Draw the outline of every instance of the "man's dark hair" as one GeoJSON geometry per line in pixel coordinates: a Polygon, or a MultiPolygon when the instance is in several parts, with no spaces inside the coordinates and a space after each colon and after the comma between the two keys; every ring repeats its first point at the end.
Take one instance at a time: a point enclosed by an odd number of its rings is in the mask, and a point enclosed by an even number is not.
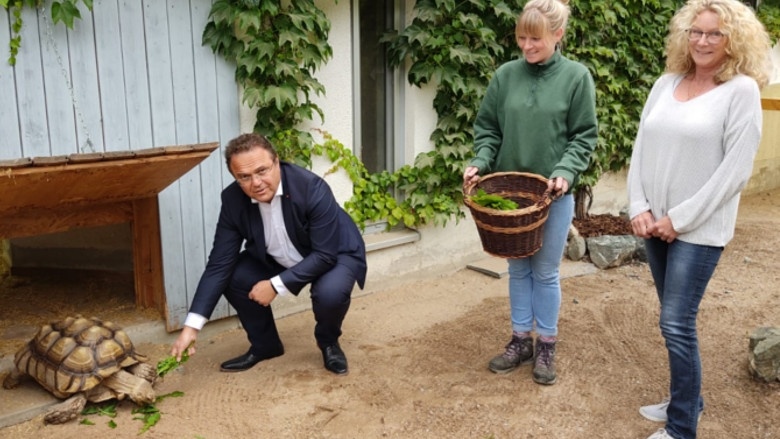
{"type": "Polygon", "coordinates": [[[236,154],[246,152],[256,148],[260,148],[264,149],[270,153],[273,161],[276,161],[277,157],[277,152],[269,140],[265,136],[255,133],[247,133],[238,136],[230,141],[227,145],[224,153],[228,170],[231,170],[230,165],[232,157],[236,154]]]}

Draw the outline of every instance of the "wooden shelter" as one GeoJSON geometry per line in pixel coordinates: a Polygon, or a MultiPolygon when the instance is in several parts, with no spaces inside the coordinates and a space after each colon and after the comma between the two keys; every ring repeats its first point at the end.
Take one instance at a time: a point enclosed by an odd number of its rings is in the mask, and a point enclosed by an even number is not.
{"type": "Polygon", "coordinates": [[[136,305],[143,307],[153,307],[166,315],[166,296],[164,291],[158,195],[164,189],[206,158],[218,147],[218,142],[182,146],[160,147],[131,151],[69,155],[56,157],[40,157],[0,161],[0,238],[6,239],[65,231],[76,228],[130,223],[132,230],[133,261],[136,305]]]}

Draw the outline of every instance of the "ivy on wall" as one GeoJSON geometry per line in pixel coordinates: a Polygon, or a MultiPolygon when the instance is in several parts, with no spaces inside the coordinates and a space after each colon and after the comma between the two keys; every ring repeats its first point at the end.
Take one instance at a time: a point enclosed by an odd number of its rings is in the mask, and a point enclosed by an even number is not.
{"type": "MultiPolygon", "coordinates": [[[[514,36],[515,21],[526,1],[474,0],[459,2],[452,0],[417,0],[414,10],[414,21],[399,33],[387,36],[389,58],[395,67],[411,62],[407,81],[418,86],[428,83],[437,85],[434,107],[438,115],[437,125],[431,137],[435,145],[433,152],[419,156],[415,164],[416,175],[438,174],[440,178],[436,186],[413,186],[407,195],[429,203],[428,194],[434,193],[461,202],[461,173],[473,145],[473,121],[491,75],[499,65],[520,55],[514,36]]],[[[605,172],[622,170],[628,165],[644,102],[654,82],[664,69],[664,43],[671,17],[685,0],[629,0],[622,2],[607,0],[570,0],[571,15],[562,50],[567,57],[581,62],[588,67],[596,83],[597,115],[599,126],[599,138],[588,168],[583,174],[575,193],[577,218],[584,218],[592,201],[591,189],[605,172]]],[[[780,33],[779,0],[768,0],[759,7],[758,15],[775,41],[780,33]]],[[[435,204],[436,216],[462,215],[446,202],[435,204]]]]}
{"type": "MultiPolygon", "coordinates": [[[[297,123],[318,110],[308,99],[312,91],[325,93],[309,74],[329,58],[331,51],[327,43],[328,26],[321,11],[310,1],[291,2],[287,8],[272,0],[216,1],[203,41],[229,60],[237,63],[236,77],[245,88],[245,102],[258,109],[255,129],[271,136],[285,158],[310,166],[312,154],[325,154],[349,173],[354,185],[353,197],[344,206],[358,224],[386,220],[389,226],[401,223],[409,227],[432,223],[439,225],[462,217],[462,171],[473,150],[473,121],[491,75],[499,65],[520,55],[514,39],[514,23],[525,1],[481,0],[458,2],[451,0],[420,0],[415,3],[413,21],[399,32],[387,34],[383,39],[392,66],[399,68],[409,62],[408,81],[416,87],[430,83],[437,87],[433,105],[439,119],[430,137],[435,149],[418,155],[413,163],[393,172],[368,173],[351,152],[329,136],[323,144],[315,144],[309,135],[296,130],[297,123]],[[302,90],[303,103],[296,101],[296,94],[275,92],[282,83],[302,90]],[[301,13],[317,19],[309,23],[289,18],[301,13]],[[296,45],[314,44],[310,52],[295,49],[296,45]],[[283,70],[276,69],[277,59],[288,60],[283,70]],[[307,33],[314,36],[310,44],[301,39],[307,33]],[[279,38],[275,35],[293,35],[297,38],[279,38]],[[296,113],[300,118],[284,116],[296,113]]],[[[578,216],[586,215],[589,190],[604,172],[622,169],[627,164],[642,105],[652,83],[663,69],[663,42],[670,17],[681,2],[670,0],[636,0],[624,2],[571,0],[572,14],[563,53],[589,67],[597,84],[597,102],[600,131],[599,143],[577,193],[578,216]]]]}
{"type": "Polygon", "coordinates": [[[757,10],[757,15],[760,21],[764,24],[772,42],[777,42],[780,38],[780,0],[763,0],[760,4],[757,10]]]}
{"type": "Polygon", "coordinates": [[[212,5],[209,21],[203,33],[203,44],[211,47],[217,53],[236,65],[236,79],[243,87],[243,102],[257,111],[255,130],[267,135],[296,127],[303,121],[313,119],[315,113],[323,120],[323,112],[310,98],[314,95],[323,95],[325,91],[323,86],[312,74],[332,56],[332,49],[327,41],[330,23],[324,13],[316,7],[312,0],[300,0],[288,2],[285,8],[280,1],[242,0],[238,1],[218,0],[212,5]]]}
{"type": "Polygon", "coordinates": [[[628,165],[644,102],[654,82],[664,69],[664,43],[671,17],[684,2],[677,0],[658,0],[617,2],[574,0],[572,4],[572,19],[569,26],[565,51],[566,55],[588,66],[596,85],[596,105],[599,128],[598,143],[591,158],[590,166],[583,174],[576,196],[576,216],[581,219],[587,215],[587,208],[591,201],[590,190],[605,172],[621,170],[628,165]]]}
{"type": "Polygon", "coordinates": [[[315,113],[323,120],[322,110],[309,98],[324,94],[324,88],[312,74],[332,56],[332,49],[327,42],[330,24],[325,15],[311,0],[285,2],[274,0],[217,0],[212,6],[208,22],[203,34],[203,43],[236,65],[236,79],[243,88],[243,101],[256,112],[255,130],[270,137],[283,158],[310,167],[312,154],[324,155],[347,172],[353,183],[353,196],[345,204],[345,208],[359,225],[384,220],[391,226],[402,223],[410,227],[428,223],[443,224],[454,215],[463,215],[460,208],[462,199],[459,183],[463,157],[471,147],[464,144],[455,149],[447,148],[418,156],[414,165],[407,165],[395,172],[369,173],[352,152],[326,133],[324,143],[316,144],[310,134],[296,129],[302,121],[312,119],[315,113]],[[396,191],[403,194],[401,202],[395,197],[396,191]]]}
{"type": "MultiPolygon", "coordinates": [[[[36,8],[40,8],[45,4],[44,0],[0,0],[0,6],[9,11],[12,17],[11,30],[11,36],[9,44],[9,57],[8,61],[10,65],[15,65],[18,52],[21,46],[21,37],[20,32],[23,26],[22,11],[24,7],[36,8]]],[[[51,2],[50,11],[52,20],[55,24],[62,22],[71,30],[75,19],[80,19],[81,15],[77,5],[80,1],[90,10],[92,10],[93,0],[55,0],[51,2]]]]}
{"type": "MultiPolygon", "coordinates": [[[[520,55],[514,39],[514,23],[526,0],[417,0],[412,23],[400,31],[386,34],[383,39],[391,65],[397,68],[408,65],[407,80],[418,87],[429,83],[437,87],[433,106],[439,118],[430,138],[435,149],[418,155],[413,163],[393,172],[369,173],[352,151],[326,133],[322,133],[324,141],[316,143],[310,133],[297,129],[302,121],[312,120],[315,115],[324,121],[324,113],[310,98],[325,95],[325,89],[313,73],[333,56],[329,43],[330,21],[312,0],[215,0],[203,36],[203,44],[236,65],[236,79],[243,89],[243,101],[256,112],[255,130],[271,137],[283,158],[310,168],[312,154],[326,156],[353,181],[354,193],[344,206],[358,225],[379,221],[413,227],[425,224],[443,225],[453,218],[462,218],[462,171],[472,152],[474,118],[492,73],[501,64],[520,55]]],[[[577,189],[577,217],[587,216],[591,188],[605,172],[621,170],[627,165],[644,101],[654,81],[664,69],[663,43],[671,16],[684,0],[594,0],[569,0],[572,14],[562,50],[566,56],[581,62],[590,69],[596,84],[599,139],[590,164],[577,189]]],[[[13,14],[10,63],[14,64],[20,42],[21,8],[42,6],[44,0],[0,0],[0,4],[13,14]]],[[[92,10],[92,0],[64,0],[51,2],[52,19],[71,28],[75,18],[81,18],[76,3],[80,2],[92,10]]],[[[767,0],[760,4],[758,14],[775,42],[780,34],[780,0],[767,0]]]]}
{"type": "MultiPolygon", "coordinates": [[[[440,156],[452,165],[451,179],[443,182],[457,188],[461,180],[460,172],[470,155],[473,142],[473,121],[491,75],[499,65],[520,55],[514,36],[515,21],[526,1],[479,0],[460,2],[445,0],[419,0],[415,7],[415,20],[399,34],[388,37],[392,62],[398,67],[410,60],[409,82],[418,86],[429,82],[437,86],[434,107],[439,116],[436,129],[431,137],[440,156]]],[[[679,3],[671,0],[640,0],[624,2],[573,0],[569,3],[572,12],[562,50],[565,55],[586,65],[592,73],[596,84],[599,139],[589,167],[583,175],[577,190],[577,217],[587,215],[590,190],[604,172],[622,169],[628,162],[636,129],[644,100],[653,82],[663,69],[663,43],[668,22],[679,3]]],[[[463,195],[453,193],[453,198],[457,199],[463,195]]]]}

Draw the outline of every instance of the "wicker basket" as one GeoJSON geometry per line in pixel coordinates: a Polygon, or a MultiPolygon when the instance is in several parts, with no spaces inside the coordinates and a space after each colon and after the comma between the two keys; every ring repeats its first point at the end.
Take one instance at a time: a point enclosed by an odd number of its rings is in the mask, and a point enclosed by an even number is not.
{"type": "Polygon", "coordinates": [[[542,244],[543,225],[547,218],[552,199],[547,191],[547,179],[537,174],[515,172],[500,172],[483,176],[477,184],[464,189],[464,202],[470,210],[477,226],[484,251],[495,256],[505,258],[521,258],[530,256],[539,250],[542,244]],[[520,208],[513,210],[500,210],[488,208],[475,203],[469,198],[477,193],[477,189],[482,189],[487,193],[501,196],[517,203],[520,208]]]}

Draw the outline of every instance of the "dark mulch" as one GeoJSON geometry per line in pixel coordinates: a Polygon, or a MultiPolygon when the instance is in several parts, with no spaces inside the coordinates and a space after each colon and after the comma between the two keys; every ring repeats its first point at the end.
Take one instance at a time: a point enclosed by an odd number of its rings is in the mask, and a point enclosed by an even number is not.
{"type": "Polygon", "coordinates": [[[582,237],[586,238],[605,235],[632,235],[632,230],[629,222],[625,217],[606,214],[601,214],[597,215],[590,215],[584,219],[574,219],[573,224],[576,228],[582,237]]]}

